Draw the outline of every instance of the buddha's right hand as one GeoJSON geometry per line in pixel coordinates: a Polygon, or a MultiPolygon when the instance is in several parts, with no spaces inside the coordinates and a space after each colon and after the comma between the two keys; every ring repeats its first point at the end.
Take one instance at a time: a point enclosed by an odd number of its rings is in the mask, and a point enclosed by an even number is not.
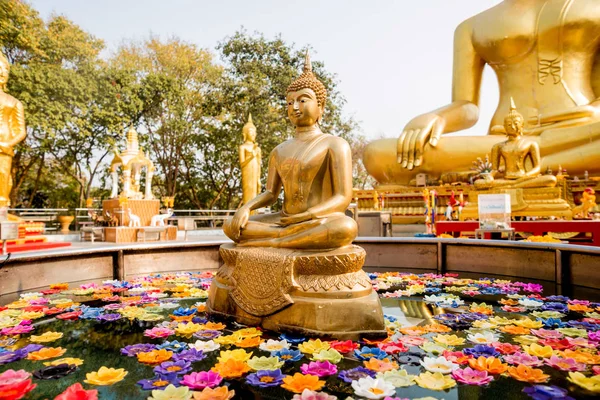
{"type": "Polygon", "coordinates": [[[442,117],[434,113],[426,113],[415,118],[407,124],[399,138],[397,144],[397,160],[402,166],[411,170],[416,166],[420,166],[423,161],[423,150],[427,139],[431,146],[435,147],[444,131],[445,121],[442,117]]]}
{"type": "Polygon", "coordinates": [[[241,230],[245,227],[249,219],[250,215],[250,208],[243,206],[237,210],[231,222],[230,227],[233,237],[231,238],[235,241],[238,240],[241,234],[241,230]]]}

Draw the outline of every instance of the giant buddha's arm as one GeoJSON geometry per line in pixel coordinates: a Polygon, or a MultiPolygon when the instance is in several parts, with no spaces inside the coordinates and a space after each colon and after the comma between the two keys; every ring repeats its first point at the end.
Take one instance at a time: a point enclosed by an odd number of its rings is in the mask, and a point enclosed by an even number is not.
{"type": "Polygon", "coordinates": [[[469,19],[460,24],[455,31],[454,46],[453,80],[452,103],[415,118],[406,125],[397,143],[397,160],[404,167],[411,169],[422,164],[423,158],[423,149],[427,140],[431,146],[436,146],[442,134],[468,129],[476,123],[479,117],[479,96],[483,71],[485,63],[476,51],[472,43],[473,20],[469,19]]]}
{"type": "Polygon", "coordinates": [[[11,134],[10,138],[7,142],[8,147],[13,147],[20,142],[26,137],[26,132],[24,112],[24,107],[20,101],[16,100],[16,103],[12,113],[10,121],[11,127],[11,134]]]}

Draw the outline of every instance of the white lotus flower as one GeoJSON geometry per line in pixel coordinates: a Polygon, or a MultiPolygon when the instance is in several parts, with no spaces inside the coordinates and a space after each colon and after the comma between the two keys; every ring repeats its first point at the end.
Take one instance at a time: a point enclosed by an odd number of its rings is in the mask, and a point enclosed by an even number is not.
{"type": "Polygon", "coordinates": [[[357,381],[352,381],[352,386],[356,395],[364,397],[370,399],[382,399],[387,396],[393,396],[395,393],[395,387],[391,384],[381,379],[375,379],[371,377],[364,377],[366,378],[361,378],[357,381]]]}
{"type": "Polygon", "coordinates": [[[391,384],[396,388],[401,387],[406,387],[411,386],[415,384],[415,375],[410,375],[404,368],[399,370],[393,370],[382,372],[377,373],[376,379],[382,379],[391,384]]]}
{"type": "Polygon", "coordinates": [[[178,303],[164,302],[165,303],[160,303],[159,306],[161,308],[168,309],[172,309],[180,307],[178,303]]]}
{"type": "Polygon", "coordinates": [[[532,299],[527,298],[523,298],[518,301],[520,305],[524,306],[528,308],[537,308],[541,307],[544,303],[543,302],[532,299]]]}
{"type": "Polygon", "coordinates": [[[491,332],[487,331],[487,332],[471,334],[468,335],[467,338],[470,342],[478,344],[490,344],[494,342],[498,342],[499,336],[491,332]]]}
{"type": "Polygon", "coordinates": [[[284,349],[289,349],[290,345],[286,340],[281,340],[279,341],[277,340],[270,339],[265,342],[260,343],[259,348],[264,351],[271,352],[272,352],[278,351],[284,349]]]}
{"type": "Polygon", "coordinates": [[[168,297],[168,295],[167,293],[159,292],[155,292],[157,293],[152,293],[148,294],[148,297],[153,298],[155,299],[168,297]]]}
{"type": "Polygon", "coordinates": [[[204,341],[198,340],[194,343],[189,343],[188,345],[189,347],[205,353],[214,351],[220,348],[220,344],[216,343],[212,340],[204,341]]]}
{"type": "Polygon", "coordinates": [[[43,293],[35,292],[26,292],[28,293],[24,293],[20,294],[20,298],[25,300],[34,299],[38,298],[43,297],[43,293]]]}
{"type": "Polygon", "coordinates": [[[424,357],[424,359],[420,361],[421,365],[428,371],[433,373],[438,372],[445,374],[449,374],[454,370],[459,368],[458,364],[453,363],[442,356],[436,358],[434,357],[424,357]]]}

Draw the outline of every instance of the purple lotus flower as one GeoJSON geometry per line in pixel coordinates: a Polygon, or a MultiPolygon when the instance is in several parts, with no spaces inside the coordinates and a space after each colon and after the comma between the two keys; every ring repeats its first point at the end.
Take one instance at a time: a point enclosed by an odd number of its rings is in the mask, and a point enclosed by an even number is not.
{"type": "Polygon", "coordinates": [[[37,351],[41,349],[46,346],[44,346],[39,344],[29,344],[18,350],[25,351],[28,355],[28,353],[37,351]]]}
{"type": "Polygon", "coordinates": [[[481,386],[486,385],[494,379],[493,376],[489,375],[487,371],[481,371],[472,369],[468,367],[464,369],[457,369],[452,372],[452,375],[456,381],[467,384],[481,386]]]}
{"type": "Polygon", "coordinates": [[[117,313],[113,313],[109,314],[105,314],[99,315],[96,319],[100,321],[109,322],[115,321],[121,319],[121,315],[117,313]]]}
{"type": "Polygon", "coordinates": [[[203,340],[211,340],[218,337],[222,335],[222,332],[217,330],[201,330],[194,333],[193,336],[198,339],[203,340]]]}
{"type": "Polygon", "coordinates": [[[569,301],[569,298],[565,296],[557,295],[553,295],[546,297],[547,302],[548,301],[555,302],[565,302],[569,301]]]}
{"type": "Polygon", "coordinates": [[[543,304],[541,308],[542,311],[554,311],[566,314],[569,312],[567,305],[563,303],[557,302],[550,302],[543,304]]]}
{"type": "Polygon", "coordinates": [[[138,353],[145,352],[149,352],[156,349],[156,346],[152,344],[133,344],[135,345],[130,345],[125,347],[120,350],[122,354],[131,357],[135,357],[138,353]]]}
{"type": "Polygon", "coordinates": [[[143,390],[163,390],[170,384],[176,386],[180,386],[178,376],[175,374],[163,375],[157,374],[154,378],[150,379],[146,379],[138,381],[137,384],[141,386],[143,390]]]}
{"type": "Polygon", "coordinates": [[[193,372],[190,374],[183,376],[183,380],[180,381],[181,384],[186,386],[193,390],[202,390],[207,387],[212,388],[216,387],[222,382],[222,377],[218,373],[211,371],[193,372]]]}
{"type": "Polygon", "coordinates": [[[104,306],[102,307],[106,310],[116,310],[126,307],[121,303],[112,303],[104,306]]]}
{"type": "Polygon", "coordinates": [[[27,357],[28,353],[29,352],[22,350],[24,349],[19,349],[19,350],[0,353],[0,365],[6,364],[23,359],[23,358],[27,357]]]}
{"type": "Polygon", "coordinates": [[[303,364],[300,368],[302,373],[305,374],[316,375],[314,376],[322,377],[334,375],[337,373],[337,369],[336,365],[328,361],[317,361],[315,362],[311,362],[308,364],[303,364]]]}
{"type": "Polygon", "coordinates": [[[556,339],[560,340],[564,335],[559,331],[551,330],[541,328],[539,329],[533,329],[532,328],[531,333],[541,338],[546,339],[556,339]]]}
{"type": "Polygon", "coordinates": [[[188,373],[191,369],[191,362],[183,360],[178,361],[167,361],[154,368],[154,373],[161,375],[166,375],[174,373],[180,375],[188,373]]]}
{"type": "Polygon", "coordinates": [[[535,400],[574,400],[572,397],[568,396],[568,391],[565,389],[552,385],[553,386],[543,385],[534,385],[526,388],[522,391],[535,400]]]}
{"type": "Polygon", "coordinates": [[[189,349],[173,355],[172,360],[175,361],[181,361],[179,360],[186,361],[191,362],[191,363],[200,361],[204,359],[206,357],[201,350],[193,349],[189,349]]]}
{"type": "Polygon", "coordinates": [[[342,380],[347,383],[350,383],[355,380],[359,380],[360,378],[364,378],[368,376],[374,378],[376,377],[376,372],[363,367],[357,367],[355,368],[341,371],[338,375],[338,378],[342,380]]]}
{"type": "Polygon", "coordinates": [[[275,370],[261,370],[247,376],[245,381],[250,385],[264,388],[267,387],[272,387],[281,385],[283,383],[283,379],[286,375],[282,374],[281,369],[275,370]]]}
{"type": "Polygon", "coordinates": [[[465,355],[471,355],[476,358],[481,356],[488,357],[495,357],[500,356],[500,352],[497,351],[493,346],[483,345],[476,345],[471,348],[466,348],[462,350],[465,355]]]}

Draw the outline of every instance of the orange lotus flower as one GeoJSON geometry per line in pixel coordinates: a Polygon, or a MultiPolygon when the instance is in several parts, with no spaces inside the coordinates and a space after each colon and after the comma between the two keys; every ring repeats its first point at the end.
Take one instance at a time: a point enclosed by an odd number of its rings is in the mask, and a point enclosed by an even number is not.
{"type": "Polygon", "coordinates": [[[199,304],[201,305],[197,305],[196,308],[198,313],[203,312],[206,310],[206,305],[204,304],[199,304]]]}
{"type": "Polygon", "coordinates": [[[424,327],[417,326],[413,326],[411,327],[402,328],[401,327],[400,332],[406,335],[417,336],[423,335],[427,333],[428,332],[426,328],[424,327]]]}
{"type": "Polygon", "coordinates": [[[325,384],[325,381],[321,381],[318,376],[314,375],[304,375],[300,373],[295,373],[294,376],[286,376],[283,380],[284,383],[280,386],[292,392],[297,393],[302,393],[306,389],[316,391],[320,390],[325,384]]]}
{"type": "Polygon", "coordinates": [[[170,318],[173,320],[177,322],[191,322],[194,317],[194,315],[184,316],[180,316],[170,315],[170,318]]]}
{"type": "Polygon", "coordinates": [[[172,358],[173,352],[169,351],[165,349],[161,349],[159,350],[153,350],[149,352],[142,352],[137,354],[138,361],[142,363],[149,364],[159,364],[172,358]]]}
{"type": "Polygon", "coordinates": [[[93,299],[101,299],[109,297],[113,296],[112,295],[112,293],[96,293],[92,295],[93,299]]]}
{"type": "Polygon", "coordinates": [[[425,328],[428,332],[435,333],[443,333],[450,332],[451,328],[441,324],[432,324],[422,327],[425,328]]]}
{"type": "Polygon", "coordinates": [[[528,328],[512,325],[508,325],[500,328],[501,331],[507,333],[517,335],[527,335],[531,333],[531,330],[528,328]]]}
{"type": "Polygon", "coordinates": [[[208,322],[205,324],[204,325],[204,329],[211,330],[222,330],[226,328],[226,325],[222,323],[208,322]]]}
{"type": "Polygon", "coordinates": [[[55,348],[51,347],[46,347],[34,352],[30,352],[26,359],[39,361],[40,360],[45,360],[58,357],[63,355],[67,350],[60,347],[55,348]]]}
{"type": "Polygon", "coordinates": [[[141,300],[141,296],[129,296],[127,297],[122,297],[121,300],[123,302],[136,302],[141,300]]]}
{"type": "Polygon", "coordinates": [[[576,351],[567,349],[567,350],[561,352],[557,352],[561,357],[566,358],[574,358],[577,362],[584,363],[590,365],[595,365],[600,364],[600,355],[592,354],[583,350],[578,350],[576,351]]]}
{"type": "Polygon", "coordinates": [[[505,305],[511,306],[515,306],[519,304],[517,300],[505,298],[505,299],[500,300],[499,303],[505,305]]]}
{"type": "Polygon", "coordinates": [[[211,371],[219,373],[222,377],[227,379],[232,378],[238,378],[242,376],[246,373],[250,371],[250,367],[245,362],[233,359],[229,359],[226,361],[217,363],[211,370],[211,371]]]}
{"type": "Polygon", "coordinates": [[[222,386],[215,389],[211,389],[210,387],[206,387],[200,392],[193,392],[193,399],[198,400],[228,400],[232,398],[235,394],[235,390],[229,390],[226,386],[222,386]]]}
{"type": "Polygon", "coordinates": [[[520,364],[516,367],[508,367],[508,374],[515,379],[520,381],[532,383],[544,383],[550,378],[549,375],[544,374],[542,370],[534,368],[520,364]]]}
{"type": "Polygon", "coordinates": [[[68,290],[69,286],[69,284],[67,283],[53,283],[55,284],[50,284],[50,289],[63,290],[68,290]]]}
{"type": "Polygon", "coordinates": [[[261,337],[256,336],[258,337],[245,338],[238,341],[234,344],[238,347],[245,348],[249,348],[258,346],[261,342],[262,341],[261,337]]]}
{"type": "MultiPolygon", "coordinates": [[[[383,340],[370,340],[366,338],[363,338],[362,340],[365,344],[370,345],[375,345],[375,346],[381,343],[386,343],[390,341],[389,337],[383,340]]],[[[394,335],[395,332],[391,331],[393,330],[388,330],[388,336],[390,336],[394,335]]]]}
{"type": "Polygon", "coordinates": [[[372,358],[363,362],[366,368],[376,372],[383,372],[393,370],[395,370],[399,368],[397,363],[386,358],[380,360],[376,358],[372,358]]]}
{"type": "Polygon", "coordinates": [[[481,356],[476,359],[469,359],[468,362],[470,367],[477,370],[482,371],[486,371],[491,374],[500,374],[506,371],[508,365],[503,363],[498,358],[492,357],[487,357],[481,356]]]}
{"type": "Polygon", "coordinates": [[[593,310],[593,308],[591,308],[585,305],[581,304],[570,304],[569,303],[568,308],[570,311],[581,312],[592,312],[593,310]]]}

